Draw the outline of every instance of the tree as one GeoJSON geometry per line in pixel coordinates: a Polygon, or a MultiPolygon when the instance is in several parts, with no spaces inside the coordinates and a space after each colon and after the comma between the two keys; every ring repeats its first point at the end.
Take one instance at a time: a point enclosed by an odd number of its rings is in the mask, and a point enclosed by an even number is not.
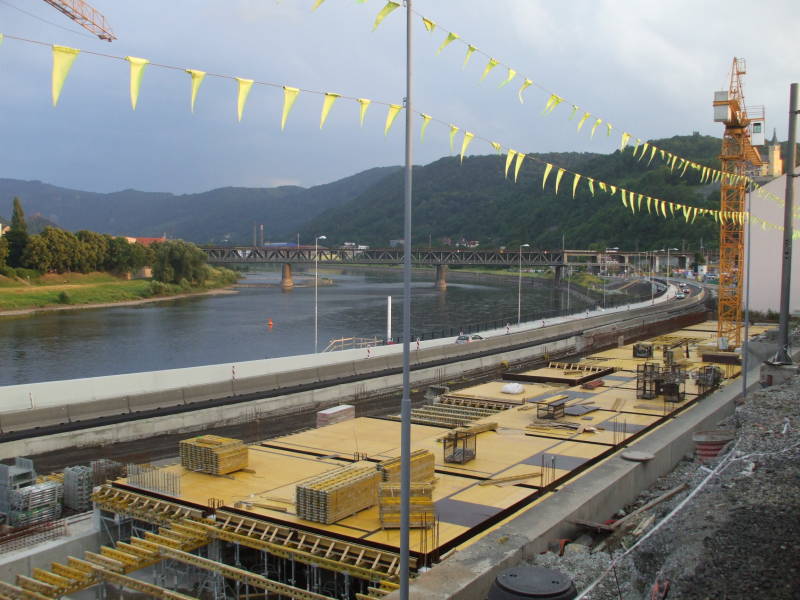
{"type": "Polygon", "coordinates": [[[153,255],[153,277],[160,282],[180,284],[183,279],[192,284],[203,284],[209,274],[206,268],[206,254],[194,244],[179,240],[171,240],[152,245],[153,255]]]}
{"type": "Polygon", "coordinates": [[[138,243],[129,243],[126,238],[118,237],[104,236],[107,241],[107,248],[106,257],[102,268],[106,270],[120,274],[136,270],[153,263],[153,256],[150,249],[138,243]]]}
{"type": "Polygon", "coordinates": [[[41,235],[34,235],[29,237],[22,259],[22,265],[28,268],[37,270],[43,273],[50,271],[53,263],[53,256],[48,243],[41,235]]]}
{"type": "Polygon", "coordinates": [[[10,267],[18,267],[22,266],[22,259],[29,237],[23,209],[19,197],[13,198],[13,208],[10,229],[6,235],[9,248],[7,261],[10,267]]]}
{"type": "Polygon", "coordinates": [[[5,265],[9,250],[8,242],[5,236],[0,236],[0,267],[5,265]]]}
{"type": "Polygon", "coordinates": [[[109,246],[109,241],[107,237],[101,234],[94,232],[85,230],[77,231],[76,236],[80,244],[80,248],[78,270],[82,272],[86,273],[103,269],[106,263],[109,246]]]}

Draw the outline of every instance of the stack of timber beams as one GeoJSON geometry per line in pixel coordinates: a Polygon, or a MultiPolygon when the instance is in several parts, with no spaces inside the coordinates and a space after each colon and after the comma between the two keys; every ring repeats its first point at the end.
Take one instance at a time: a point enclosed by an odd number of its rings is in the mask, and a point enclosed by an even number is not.
{"type": "MultiPolygon", "coordinates": [[[[410,488],[409,513],[410,527],[419,528],[429,528],[434,526],[436,518],[435,507],[432,497],[433,485],[429,483],[411,483],[410,488]]],[[[381,483],[379,489],[379,513],[382,528],[399,528],[401,521],[401,485],[394,483],[381,483]]]]}
{"type": "MultiPolygon", "coordinates": [[[[416,483],[429,483],[434,480],[435,456],[433,453],[427,450],[416,450],[410,454],[411,474],[410,481],[416,483]]],[[[383,483],[400,484],[401,464],[401,460],[399,456],[382,462],[378,464],[378,469],[382,475],[383,483]]]]}
{"type": "Polygon", "coordinates": [[[309,479],[296,486],[296,507],[298,517],[315,522],[331,524],[377,504],[377,490],[381,475],[372,464],[356,463],[309,479]]]}
{"type": "Polygon", "coordinates": [[[248,464],[248,453],[247,448],[241,440],[211,435],[205,435],[181,441],[179,445],[181,464],[185,469],[217,475],[223,475],[246,468],[248,464]]]}

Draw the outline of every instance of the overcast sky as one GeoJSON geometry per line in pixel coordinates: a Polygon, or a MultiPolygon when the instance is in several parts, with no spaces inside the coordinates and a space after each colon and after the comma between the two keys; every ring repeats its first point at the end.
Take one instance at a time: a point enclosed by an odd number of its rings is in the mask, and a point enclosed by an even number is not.
{"type": "MultiPolygon", "coordinates": [[[[727,88],[732,56],[747,58],[745,89],[748,105],[765,105],[769,135],[776,126],[779,139],[786,139],[789,83],[800,80],[800,13],[794,0],[760,2],[676,0],[661,2],[638,0],[414,0],[415,10],[572,103],[614,124],[615,136],[578,134],[566,103],[549,116],[541,116],[548,94],[531,86],[522,105],[516,98],[521,79],[498,89],[506,70],[499,66],[481,83],[486,58],[476,53],[462,71],[465,46],[455,42],[437,56],[436,50],[446,34],[439,29],[430,35],[415,18],[415,109],[521,151],[612,151],[624,130],[643,140],[697,132],[720,136],[723,128],[711,120],[713,91],[727,88]]],[[[189,110],[189,76],[179,71],[147,67],[136,112],[129,106],[128,63],[82,54],[75,62],[56,109],[50,103],[51,49],[8,39],[0,46],[0,177],[40,180],[66,187],[105,192],[133,188],[150,191],[195,192],[225,186],[316,185],[374,167],[403,163],[402,115],[386,138],[383,133],[386,107],[371,105],[363,129],[358,125],[358,104],[342,99],[335,104],[324,130],[319,131],[321,96],[301,93],[284,132],[280,131],[282,90],[255,85],[240,123],[236,119],[236,82],[206,77],[193,115],[189,110]]],[[[119,39],[111,44],[95,39],[42,0],[0,0],[0,33],[121,56],[132,55],[158,63],[401,104],[404,95],[405,31],[403,10],[398,9],[373,33],[372,24],[385,0],[327,0],[315,13],[310,10],[314,0],[138,0],[134,2],[90,0],[106,17],[119,39]]],[[[424,164],[450,153],[448,128],[432,123],[423,143],[415,142],[415,163],[424,164]]],[[[468,153],[487,154],[492,148],[475,140],[468,153]]]]}

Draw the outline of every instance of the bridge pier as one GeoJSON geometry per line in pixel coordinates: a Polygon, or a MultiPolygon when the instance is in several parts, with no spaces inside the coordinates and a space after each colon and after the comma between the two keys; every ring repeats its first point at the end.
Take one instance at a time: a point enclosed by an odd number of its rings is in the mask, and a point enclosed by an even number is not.
{"type": "Polygon", "coordinates": [[[289,263],[284,263],[282,266],[282,272],[281,285],[280,283],[282,289],[291,289],[295,286],[292,276],[292,265],[289,263]]]}
{"type": "Polygon", "coordinates": [[[553,285],[556,289],[559,286],[563,277],[563,272],[564,266],[554,266],[554,272],[553,285]]]}
{"type": "Polygon", "coordinates": [[[446,290],[447,286],[446,279],[447,265],[443,264],[436,264],[436,278],[435,287],[440,290],[446,290]]]}

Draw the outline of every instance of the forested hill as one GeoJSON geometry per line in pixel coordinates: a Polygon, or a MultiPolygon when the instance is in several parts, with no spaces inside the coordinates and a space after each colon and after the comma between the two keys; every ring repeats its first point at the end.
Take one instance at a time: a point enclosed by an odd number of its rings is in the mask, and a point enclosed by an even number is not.
{"type": "MultiPolygon", "coordinates": [[[[683,218],[664,218],[647,215],[646,210],[635,215],[621,205],[619,194],[612,198],[596,189],[594,198],[583,180],[573,200],[571,175],[564,176],[557,197],[553,190],[556,169],[551,173],[546,189],[542,189],[543,163],[525,160],[516,184],[512,176],[504,178],[505,156],[466,156],[462,165],[457,157],[448,157],[414,169],[413,243],[427,245],[429,239],[437,246],[443,238],[477,240],[484,247],[513,246],[527,242],[537,247],[561,247],[563,233],[570,248],[603,247],[649,250],[670,247],[685,248],[712,247],[717,245],[718,227],[712,219],[698,217],[694,225],[687,225],[683,218]]],[[[534,154],[536,158],[630,190],[663,199],[700,207],[718,207],[718,186],[700,185],[698,173],[688,169],[684,178],[677,169],[671,173],[658,156],[648,168],[649,155],[640,161],[633,158],[629,147],[626,152],[603,155],[584,153],[534,154]]],[[[316,232],[324,232],[332,244],[349,241],[382,246],[390,239],[402,238],[403,172],[396,172],[377,183],[351,202],[331,209],[312,219],[304,229],[304,238],[316,232]]],[[[660,147],[703,164],[718,167],[719,138],[693,135],[653,141],[660,147]]]]}
{"type": "Polygon", "coordinates": [[[307,188],[288,186],[272,188],[252,188],[228,187],[195,194],[174,195],[169,193],[128,190],[106,194],[67,189],[36,181],[0,179],[0,213],[10,213],[11,201],[16,195],[21,199],[26,215],[38,215],[62,228],[74,231],[84,229],[117,235],[156,237],[166,233],[169,238],[180,238],[199,243],[252,243],[253,223],[264,224],[266,240],[290,240],[309,219],[330,208],[349,201],[391,173],[398,171],[398,166],[371,169],[331,183],[307,188]]]}

